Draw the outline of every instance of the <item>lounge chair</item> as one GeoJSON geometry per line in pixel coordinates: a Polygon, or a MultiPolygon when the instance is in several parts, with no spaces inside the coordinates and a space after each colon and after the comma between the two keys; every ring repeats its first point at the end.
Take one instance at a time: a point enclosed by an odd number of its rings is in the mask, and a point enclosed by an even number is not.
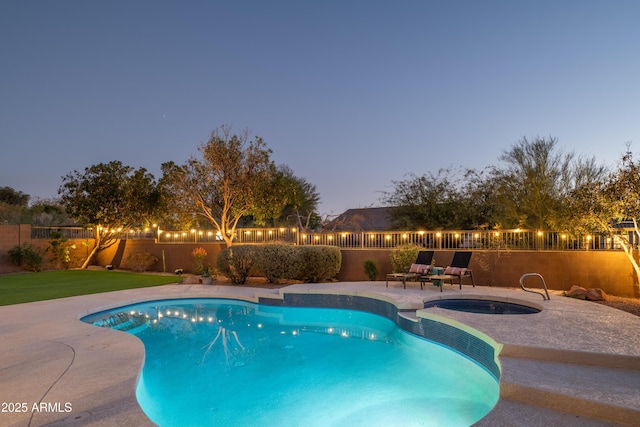
{"type": "Polygon", "coordinates": [[[471,270],[468,268],[472,254],[472,252],[455,252],[450,265],[445,268],[443,274],[439,275],[425,276],[420,279],[422,284],[427,281],[432,282],[434,285],[439,286],[441,291],[445,281],[449,281],[453,285],[456,278],[459,284],[460,289],[462,289],[462,278],[469,277],[474,288],[475,286],[475,282],[471,270]]]}
{"type": "MultiPolygon", "coordinates": [[[[386,275],[386,287],[388,287],[389,280],[398,280],[403,282],[403,286],[406,290],[406,282],[409,280],[421,280],[421,277],[428,274],[434,254],[434,251],[420,251],[415,261],[410,267],[408,272],[404,273],[391,273],[386,275]]],[[[422,289],[422,282],[421,287],[422,289]]]]}

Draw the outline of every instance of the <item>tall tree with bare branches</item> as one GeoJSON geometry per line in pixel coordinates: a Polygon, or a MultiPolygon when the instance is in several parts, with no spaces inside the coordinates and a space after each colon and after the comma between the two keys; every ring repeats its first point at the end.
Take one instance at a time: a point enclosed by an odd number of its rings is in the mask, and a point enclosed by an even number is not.
{"type": "Polygon", "coordinates": [[[271,151],[261,137],[250,138],[247,130],[239,134],[232,134],[230,126],[223,126],[213,131],[209,140],[198,147],[199,157],[192,156],[183,166],[170,162],[162,165],[163,174],[162,185],[163,191],[168,194],[173,208],[187,216],[192,215],[194,220],[203,219],[211,223],[220,234],[228,246],[232,245],[238,224],[241,218],[264,209],[264,206],[258,206],[258,202],[263,200],[264,188],[271,181],[275,167],[270,159],[271,151]]]}

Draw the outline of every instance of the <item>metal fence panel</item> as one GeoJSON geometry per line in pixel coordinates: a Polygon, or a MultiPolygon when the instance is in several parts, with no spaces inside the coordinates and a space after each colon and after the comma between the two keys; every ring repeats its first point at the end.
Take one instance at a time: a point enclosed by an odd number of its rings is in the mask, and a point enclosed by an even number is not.
{"type": "Polygon", "coordinates": [[[70,239],[94,239],[94,234],[93,229],[78,227],[54,227],[32,226],[31,229],[31,239],[51,239],[51,234],[55,232],[59,232],[63,238],[70,239]]]}
{"type": "MultiPolygon", "coordinates": [[[[554,231],[523,230],[519,229],[508,230],[410,231],[389,231],[329,232],[300,232],[294,228],[242,228],[236,230],[233,241],[242,244],[285,243],[301,245],[328,245],[352,249],[387,249],[409,244],[415,245],[429,249],[538,250],[617,250],[621,249],[610,235],[593,234],[589,235],[575,235],[554,231]]],[[[154,239],[159,243],[217,243],[225,241],[216,230],[164,230],[152,229],[122,231],[121,239],[154,239]]],[[[89,239],[94,238],[93,230],[80,227],[32,227],[31,232],[32,239],[50,239],[52,231],[60,231],[65,238],[74,239],[89,239]]],[[[620,229],[619,233],[633,241],[634,237],[633,232],[625,229],[620,229]]]]}

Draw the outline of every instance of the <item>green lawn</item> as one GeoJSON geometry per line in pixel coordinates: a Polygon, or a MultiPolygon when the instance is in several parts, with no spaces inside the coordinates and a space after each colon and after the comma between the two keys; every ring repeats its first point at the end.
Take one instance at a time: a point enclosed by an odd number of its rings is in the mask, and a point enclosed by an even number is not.
{"type": "Polygon", "coordinates": [[[7,305],[44,300],[121,290],[155,286],[177,282],[177,277],[168,275],[142,274],[101,270],[60,270],[35,273],[30,273],[10,275],[0,275],[0,305],[7,305]]]}

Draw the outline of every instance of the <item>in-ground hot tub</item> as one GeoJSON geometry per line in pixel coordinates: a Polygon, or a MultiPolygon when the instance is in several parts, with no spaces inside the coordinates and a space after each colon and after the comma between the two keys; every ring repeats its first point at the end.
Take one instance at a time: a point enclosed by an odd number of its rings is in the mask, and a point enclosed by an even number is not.
{"type": "Polygon", "coordinates": [[[442,299],[425,302],[424,308],[437,307],[450,310],[460,311],[485,314],[532,314],[539,313],[542,309],[535,306],[522,303],[518,303],[506,301],[466,298],[453,298],[449,299],[442,299]]]}

